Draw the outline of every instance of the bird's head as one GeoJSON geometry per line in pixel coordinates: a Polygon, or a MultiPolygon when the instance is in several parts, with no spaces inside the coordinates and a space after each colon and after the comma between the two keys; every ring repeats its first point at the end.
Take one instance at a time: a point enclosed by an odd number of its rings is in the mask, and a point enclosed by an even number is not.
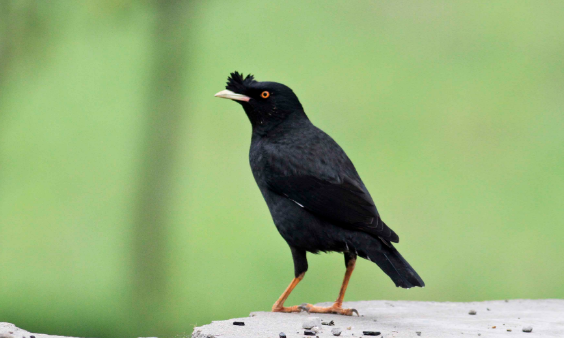
{"type": "Polygon", "coordinates": [[[233,72],[228,79],[226,89],[215,94],[216,97],[230,99],[236,101],[242,105],[254,129],[267,130],[277,125],[290,117],[307,118],[297,97],[290,88],[282,84],[274,82],[260,82],[255,80],[253,76],[249,74],[245,77],[241,74],[237,72],[233,72]]]}

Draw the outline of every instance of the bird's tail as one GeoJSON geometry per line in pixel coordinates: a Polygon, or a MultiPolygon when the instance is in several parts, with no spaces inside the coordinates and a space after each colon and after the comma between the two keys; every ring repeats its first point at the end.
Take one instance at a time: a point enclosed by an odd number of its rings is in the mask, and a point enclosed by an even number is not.
{"type": "Polygon", "coordinates": [[[393,280],[397,287],[407,288],[416,287],[424,287],[425,285],[422,279],[406,260],[402,256],[390,242],[381,239],[382,245],[378,250],[366,250],[369,252],[363,253],[368,257],[363,257],[375,263],[393,280]]]}

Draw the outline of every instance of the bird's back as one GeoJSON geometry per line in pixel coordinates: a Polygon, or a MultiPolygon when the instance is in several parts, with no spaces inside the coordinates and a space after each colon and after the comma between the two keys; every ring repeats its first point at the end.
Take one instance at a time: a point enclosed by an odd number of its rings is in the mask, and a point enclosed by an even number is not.
{"type": "MultiPolygon", "coordinates": [[[[260,176],[297,176],[310,175],[326,181],[335,183],[342,182],[343,177],[346,176],[361,183],[363,190],[368,193],[353,164],[344,151],[330,136],[315,126],[307,118],[296,121],[290,121],[281,125],[270,133],[262,137],[253,135],[250,154],[250,161],[253,172],[261,171],[260,176]]],[[[257,179],[257,183],[262,183],[257,179]]]]}

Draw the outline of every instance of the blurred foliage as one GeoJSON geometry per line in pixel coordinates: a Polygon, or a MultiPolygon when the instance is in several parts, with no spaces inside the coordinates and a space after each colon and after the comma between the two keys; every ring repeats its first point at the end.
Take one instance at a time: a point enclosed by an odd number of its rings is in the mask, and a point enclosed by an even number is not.
{"type": "MultiPolygon", "coordinates": [[[[313,122],[333,136],[350,155],[375,200],[384,219],[402,238],[398,248],[424,278],[426,289],[400,290],[371,262],[360,262],[351,281],[346,300],[391,299],[458,301],[515,298],[564,298],[564,210],[564,61],[564,3],[553,1],[455,1],[397,2],[339,1],[323,2],[207,1],[184,3],[161,1],[5,1],[0,4],[0,319],[39,333],[98,337],[190,335],[193,326],[269,308],[292,278],[293,268],[289,249],[277,232],[250,172],[247,158],[251,128],[239,105],[214,98],[231,71],[253,72],[259,80],[275,80],[293,87],[313,122]],[[162,10],[169,5],[179,9],[172,14],[162,10]]],[[[328,301],[336,297],[344,269],[340,255],[309,255],[310,270],[287,304],[328,301]]]]}

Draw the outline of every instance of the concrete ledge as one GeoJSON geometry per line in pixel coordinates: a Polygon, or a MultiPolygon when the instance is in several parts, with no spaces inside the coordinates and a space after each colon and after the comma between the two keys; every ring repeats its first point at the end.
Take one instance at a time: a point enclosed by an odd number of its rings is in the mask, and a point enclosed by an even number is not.
{"type": "MultiPolygon", "coordinates": [[[[282,331],[288,337],[305,337],[302,325],[308,317],[319,317],[324,322],[334,321],[335,326],[322,325],[316,336],[323,337],[333,337],[331,329],[337,327],[342,329],[341,337],[362,337],[364,331],[374,331],[381,332],[380,337],[475,337],[564,337],[564,300],[548,299],[550,300],[517,300],[462,303],[444,302],[380,301],[345,302],[344,307],[357,309],[362,317],[348,317],[339,315],[298,313],[288,314],[265,312],[253,312],[250,317],[214,322],[194,329],[192,338],[268,337],[277,338],[282,331]],[[522,332],[524,327],[532,327],[533,331],[529,333],[522,332]],[[234,320],[244,322],[244,326],[233,325],[234,320]],[[476,310],[475,316],[468,313],[472,310],[476,310]]],[[[321,303],[322,306],[328,306],[332,303],[321,303]]]]}
{"type": "MultiPolygon", "coordinates": [[[[435,338],[446,337],[557,337],[564,338],[564,300],[548,299],[550,300],[517,300],[462,303],[440,302],[380,301],[345,302],[344,306],[355,308],[360,312],[360,317],[350,317],[327,314],[316,314],[298,313],[288,314],[265,312],[253,312],[249,317],[213,322],[208,325],[194,328],[192,338],[218,338],[245,337],[278,338],[283,331],[287,337],[305,337],[302,324],[311,317],[319,317],[322,322],[334,321],[334,326],[321,325],[316,335],[320,337],[333,337],[331,331],[334,327],[342,329],[341,337],[363,337],[363,331],[374,331],[382,333],[377,337],[431,337],[435,338]],[[532,327],[532,332],[528,333],[523,332],[523,327],[532,327]],[[233,325],[233,321],[244,322],[244,326],[233,325]],[[469,314],[471,310],[477,311],[474,315],[469,314]]],[[[59,336],[31,333],[8,323],[0,323],[0,338],[64,338],[59,336]]],[[[322,306],[328,306],[332,303],[321,303],[322,306]]]]}

